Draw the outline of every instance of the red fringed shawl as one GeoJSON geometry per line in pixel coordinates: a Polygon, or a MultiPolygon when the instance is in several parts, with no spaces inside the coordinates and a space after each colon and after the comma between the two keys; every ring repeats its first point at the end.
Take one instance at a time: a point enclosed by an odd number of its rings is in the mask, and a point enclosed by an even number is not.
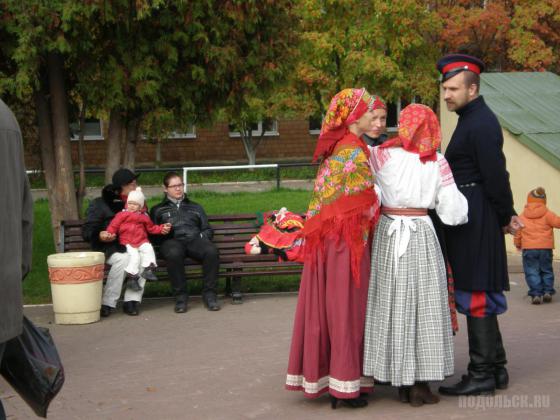
{"type": "Polygon", "coordinates": [[[338,142],[332,154],[320,166],[315,182],[314,190],[307,214],[306,222],[303,232],[305,241],[304,256],[305,261],[313,260],[318,252],[324,252],[324,244],[334,236],[338,240],[344,240],[350,250],[351,256],[351,267],[354,282],[358,288],[360,284],[360,264],[363,254],[368,248],[369,239],[379,216],[379,201],[374,189],[374,179],[368,162],[366,145],[361,139],[348,131],[343,138],[338,142]]]}

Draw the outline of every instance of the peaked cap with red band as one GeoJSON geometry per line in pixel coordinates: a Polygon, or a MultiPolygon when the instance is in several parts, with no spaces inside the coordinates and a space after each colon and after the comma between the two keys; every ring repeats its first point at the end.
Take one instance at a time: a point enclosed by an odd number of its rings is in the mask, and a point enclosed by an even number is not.
{"type": "Polygon", "coordinates": [[[483,72],[485,68],[484,64],[479,58],[464,54],[450,54],[441,58],[437,63],[437,69],[442,75],[442,82],[447,80],[463,71],[471,71],[477,74],[479,74],[483,72]]]}

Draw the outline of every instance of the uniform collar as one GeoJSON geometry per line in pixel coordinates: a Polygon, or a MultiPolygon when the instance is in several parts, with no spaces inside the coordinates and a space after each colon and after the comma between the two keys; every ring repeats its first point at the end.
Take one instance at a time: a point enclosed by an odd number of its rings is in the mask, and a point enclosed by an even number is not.
{"type": "Polygon", "coordinates": [[[456,112],[459,116],[463,116],[468,114],[472,112],[477,109],[481,108],[485,103],[484,99],[482,95],[479,95],[478,97],[471,101],[461,108],[456,111],[456,112]]]}

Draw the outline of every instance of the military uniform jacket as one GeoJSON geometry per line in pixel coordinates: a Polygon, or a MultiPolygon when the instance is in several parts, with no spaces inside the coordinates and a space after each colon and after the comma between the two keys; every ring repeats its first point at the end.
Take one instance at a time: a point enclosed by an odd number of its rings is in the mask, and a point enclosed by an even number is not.
{"type": "Polygon", "coordinates": [[[503,148],[503,138],[501,128],[495,115],[486,104],[481,95],[457,111],[459,118],[458,123],[445,154],[459,189],[467,199],[469,207],[467,224],[453,227],[445,226],[445,238],[448,256],[453,271],[456,289],[470,291],[490,291],[497,292],[509,289],[505,243],[502,227],[508,225],[515,212],[503,148]]]}

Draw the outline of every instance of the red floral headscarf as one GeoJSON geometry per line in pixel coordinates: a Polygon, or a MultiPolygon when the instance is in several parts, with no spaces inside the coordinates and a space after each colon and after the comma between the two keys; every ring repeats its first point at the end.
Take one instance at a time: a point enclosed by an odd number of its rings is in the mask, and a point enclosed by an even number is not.
{"type": "Polygon", "coordinates": [[[418,154],[421,161],[424,163],[428,161],[436,161],[437,157],[436,153],[441,143],[441,129],[436,115],[428,106],[420,104],[410,104],[400,114],[399,121],[398,136],[385,142],[378,147],[384,148],[393,147],[401,147],[408,151],[418,154]]]}
{"type": "Polygon", "coordinates": [[[374,95],[373,110],[380,109],[387,109],[386,105],[380,97],[374,95]]]}
{"type": "Polygon", "coordinates": [[[331,101],[323,122],[317,145],[313,157],[313,162],[322,157],[326,158],[331,155],[334,148],[338,141],[343,138],[347,131],[349,125],[355,122],[368,111],[373,110],[376,103],[379,108],[383,102],[378,97],[372,96],[363,88],[359,89],[348,88],[341,91],[335,95],[331,101]]]}

